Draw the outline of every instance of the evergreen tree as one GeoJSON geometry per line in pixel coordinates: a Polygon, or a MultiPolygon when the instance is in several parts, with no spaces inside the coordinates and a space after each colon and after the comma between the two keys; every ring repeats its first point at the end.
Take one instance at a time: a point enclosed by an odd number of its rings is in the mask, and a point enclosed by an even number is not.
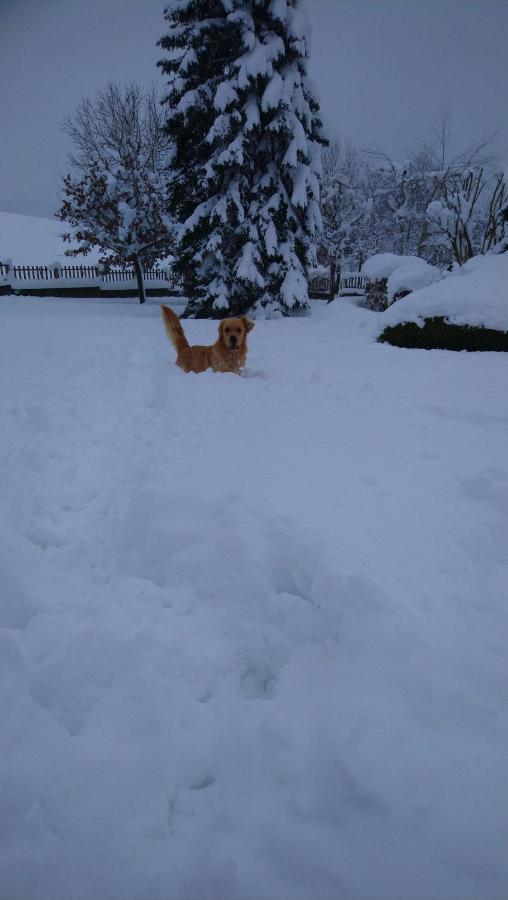
{"type": "Polygon", "coordinates": [[[172,176],[171,213],[181,225],[177,269],[187,282],[190,299],[185,315],[219,317],[264,309],[265,315],[286,314],[307,308],[307,271],[313,260],[313,240],[320,227],[319,196],[320,146],[324,141],[317,102],[307,76],[308,38],[299,0],[171,0],[164,13],[170,29],[158,44],[170,54],[158,64],[168,78],[167,109],[167,131],[175,146],[172,176]]]}

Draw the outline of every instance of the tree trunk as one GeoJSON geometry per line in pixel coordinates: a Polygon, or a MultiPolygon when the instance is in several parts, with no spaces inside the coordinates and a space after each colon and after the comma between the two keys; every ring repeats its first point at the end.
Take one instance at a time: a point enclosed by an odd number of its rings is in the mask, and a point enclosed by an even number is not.
{"type": "Polygon", "coordinates": [[[138,291],[138,295],[140,303],[141,304],[145,303],[146,298],[143,277],[143,270],[141,262],[139,256],[135,256],[133,260],[133,265],[136,277],[138,291]]]}
{"type": "Polygon", "coordinates": [[[330,291],[329,296],[328,303],[332,302],[335,296],[336,274],[336,262],[333,258],[330,263],[330,291]]]}

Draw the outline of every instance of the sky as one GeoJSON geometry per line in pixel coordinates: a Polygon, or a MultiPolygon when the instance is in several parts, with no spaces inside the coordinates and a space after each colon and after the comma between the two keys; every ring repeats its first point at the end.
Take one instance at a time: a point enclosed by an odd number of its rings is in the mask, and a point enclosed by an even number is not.
{"type": "MultiPolygon", "coordinates": [[[[444,104],[451,110],[453,138],[457,150],[496,130],[500,158],[508,162],[508,55],[505,50],[508,31],[508,0],[303,0],[312,29],[310,72],[320,96],[322,112],[331,133],[337,132],[363,147],[377,147],[400,160],[429,133],[444,104]]],[[[61,130],[62,119],[73,112],[82,97],[94,95],[109,80],[163,83],[155,65],[161,54],[155,43],[166,30],[162,14],[165,0],[0,0],[0,210],[51,217],[58,207],[58,172],[65,171],[68,140],[61,130]]]]}

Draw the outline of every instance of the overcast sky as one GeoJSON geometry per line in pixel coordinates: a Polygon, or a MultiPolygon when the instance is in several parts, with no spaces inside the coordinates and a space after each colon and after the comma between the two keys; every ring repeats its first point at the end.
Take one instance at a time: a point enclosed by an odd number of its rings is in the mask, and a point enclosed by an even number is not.
{"type": "MultiPolygon", "coordinates": [[[[506,123],[508,104],[508,0],[304,0],[312,27],[311,74],[318,88],[324,117],[330,127],[361,145],[375,145],[399,159],[425,135],[445,102],[451,109],[455,143],[458,148],[498,128],[498,145],[503,158],[508,160],[508,131],[506,123]]],[[[58,205],[57,168],[65,168],[67,141],[60,128],[61,119],[74,110],[81,97],[93,95],[109,79],[147,81],[160,79],[155,64],[160,54],[155,44],[164,31],[163,0],[0,0],[0,210],[52,216],[58,205]]]]}

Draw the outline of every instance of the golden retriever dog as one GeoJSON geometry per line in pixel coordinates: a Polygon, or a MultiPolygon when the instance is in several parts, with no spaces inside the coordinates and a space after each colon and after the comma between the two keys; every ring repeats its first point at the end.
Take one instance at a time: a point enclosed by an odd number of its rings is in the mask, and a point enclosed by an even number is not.
{"type": "Polygon", "coordinates": [[[227,318],[220,321],[218,340],[211,346],[198,345],[190,346],[186,337],[179,318],[174,311],[163,304],[161,308],[166,332],[177,353],[176,364],[186,372],[200,373],[210,368],[215,372],[230,372],[239,374],[246,361],[247,351],[247,334],[254,327],[254,323],[245,316],[237,318],[227,318]]]}

